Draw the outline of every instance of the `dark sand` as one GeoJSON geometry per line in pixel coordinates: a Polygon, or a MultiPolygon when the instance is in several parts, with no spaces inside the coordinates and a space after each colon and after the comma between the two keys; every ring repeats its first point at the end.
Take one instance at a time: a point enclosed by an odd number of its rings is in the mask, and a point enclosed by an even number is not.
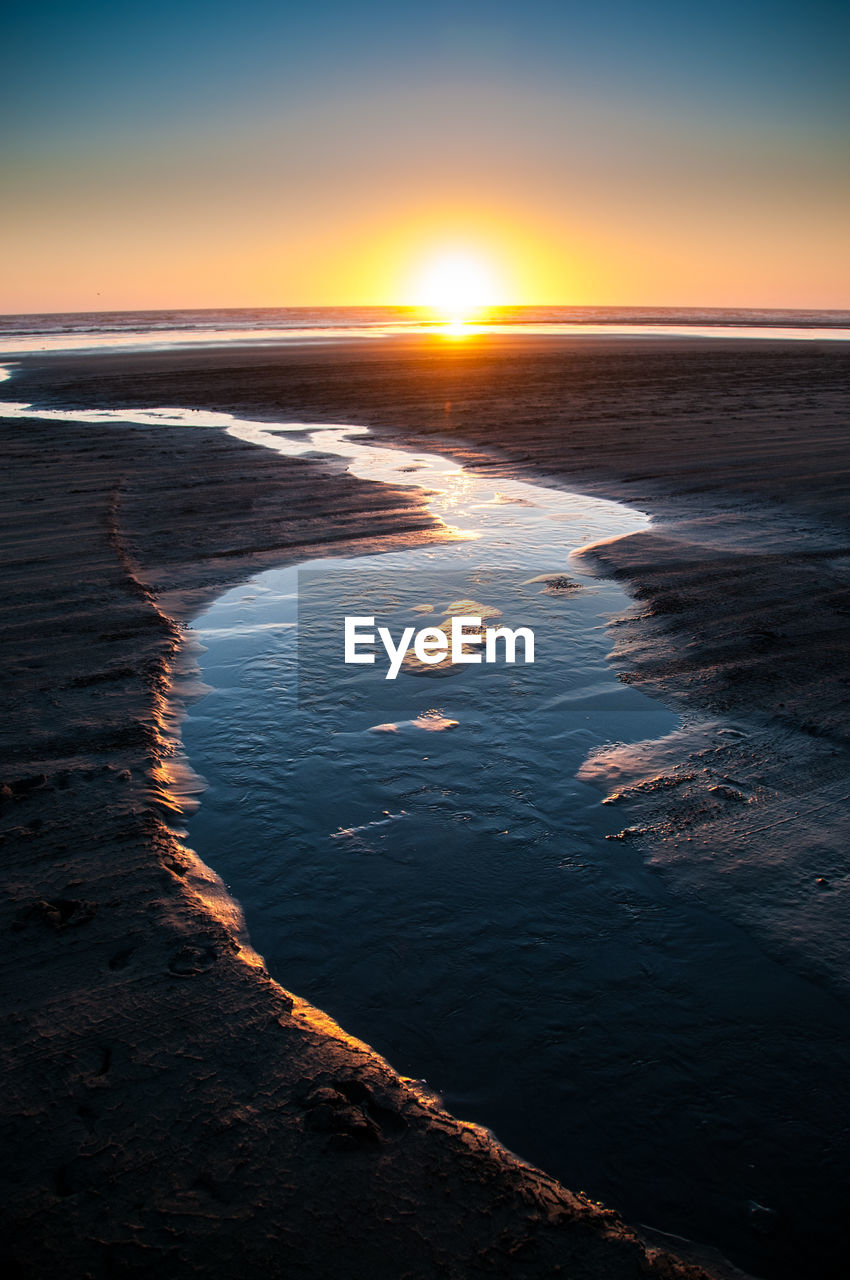
{"type": "MultiPolygon", "coordinates": [[[[415,1097],[379,1059],[288,996],[240,948],[232,911],[163,819],[169,753],[168,688],[184,622],[211,593],[264,565],[300,557],[320,543],[440,536],[415,498],[237,443],[217,432],[14,422],[4,426],[2,631],[8,707],[2,732],[7,1019],[3,1111],[10,1128],[3,1246],[21,1276],[206,1275],[418,1276],[475,1274],[589,1277],[698,1274],[658,1258],[628,1229],[415,1097]]],[[[595,559],[625,579],[642,608],[616,631],[618,670],[687,713],[687,731],[657,754],[590,764],[605,786],[617,786],[629,834],[681,889],[709,903],[722,876],[725,913],[755,933],[766,948],[845,999],[850,972],[842,939],[847,887],[840,830],[847,794],[848,502],[847,350],[839,344],[526,340],[451,344],[435,341],[24,361],[5,395],[45,406],[206,406],[264,418],[362,422],[499,473],[539,474],[643,507],[660,517],[655,530],[597,549],[595,559]],[[764,894],[764,854],[771,856],[772,892],[764,894]],[[760,853],[755,875],[742,848],[760,853]]],[[[774,1251],[802,1249],[814,1275],[839,1275],[842,1224],[831,1220],[802,1242],[778,1238],[774,1251]]],[[[835,1097],[835,1146],[822,1157],[846,1175],[847,1101],[835,1097]]]]}

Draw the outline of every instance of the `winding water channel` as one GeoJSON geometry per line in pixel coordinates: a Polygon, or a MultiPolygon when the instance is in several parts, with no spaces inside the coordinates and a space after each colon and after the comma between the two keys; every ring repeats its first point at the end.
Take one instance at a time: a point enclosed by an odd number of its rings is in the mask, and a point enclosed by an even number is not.
{"type": "Polygon", "coordinates": [[[243,422],[224,414],[174,409],[37,412],[24,405],[3,405],[4,415],[216,428],[291,455],[314,452],[337,458],[363,479],[425,487],[432,512],[456,534],[451,540],[374,555],[329,558],[265,572],[225,594],[193,622],[208,695],[191,706],[183,727],[184,750],[207,786],[187,840],[242,904],[252,942],[275,977],[375,1047],[403,1074],[425,1080],[457,1115],[485,1124],[516,1152],[640,1222],[714,1243],[763,1274],[791,1275],[763,1236],[783,1214],[829,1212],[829,1166],[819,1173],[825,1100],[814,1081],[846,1029],[833,1000],[766,956],[746,934],[723,919],[721,901],[697,908],[680,900],[627,842],[612,840],[624,820],[576,773],[595,748],[659,738],[678,727],[674,713],[618,680],[609,662],[611,621],[630,607],[620,586],[588,576],[569,556],[580,546],[647,527],[643,513],[538,484],[481,478],[438,456],[378,446],[362,428],[243,422]],[[536,662],[456,667],[449,675],[403,669],[397,680],[385,680],[386,665],[348,667],[342,662],[344,615],[370,615],[394,633],[440,621],[466,611],[536,632],[536,662]]]}

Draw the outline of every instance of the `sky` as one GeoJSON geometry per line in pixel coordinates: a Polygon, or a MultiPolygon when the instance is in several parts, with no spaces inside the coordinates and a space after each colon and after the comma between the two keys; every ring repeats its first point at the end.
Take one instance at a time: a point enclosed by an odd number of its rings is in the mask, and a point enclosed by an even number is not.
{"type": "Polygon", "coordinates": [[[307,6],[261,0],[65,0],[11,0],[5,12],[0,61],[0,313],[77,310],[405,304],[424,300],[430,263],[449,252],[479,264],[493,301],[507,304],[850,307],[850,75],[850,7],[845,3],[710,3],[547,0],[313,1],[307,6]]]}

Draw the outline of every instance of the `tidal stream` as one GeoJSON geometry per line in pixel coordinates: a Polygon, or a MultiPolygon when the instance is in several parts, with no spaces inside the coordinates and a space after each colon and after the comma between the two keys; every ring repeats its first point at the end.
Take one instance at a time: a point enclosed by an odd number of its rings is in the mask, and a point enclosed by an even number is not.
{"type": "Polygon", "coordinates": [[[608,661],[611,622],[631,605],[621,587],[583,574],[569,556],[576,547],[647,528],[648,518],[635,510],[535,484],[481,478],[436,455],[378,447],[363,428],[230,425],[231,434],[290,453],[313,451],[343,459],[358,477],[426,488],[432,513],[463,536],[451,542],[376,555],[327,559],[264,573],[223,596],[194,623],[210,694],[192,707],[183,732],[188,758],[209,786],[189,827],[189,843],[218,871],[243,906],[253,944],[277,978],[379,1050],[403,1074],[425,1080],[455,1114],[484,1124],[521,1156],[653,1227],[715,1244],[760,1274],[786,1274],[773,1232],[798,1192],[794,1128],[824,1131],[823,1099],[798,1089],[818,1038],[840,1036],[833,1001],[773,961],[717,911],[686,905],[626,842],[612,840],[623,822],[576,773],[595,748],[659,738],[678,727],[672,712],[618,680],[608,661]],[[379,657],[374,668],[343,664],[343,616],[370,615],[394,634],[445,618],[461,604],[495,624],[534,628],[535,665],[469,666],[441,678],[404,670],[391,682],[379,657]]]}
{"type": "Polygon", "coordinates": [[[426,488],[431,512],[454,531],[450,540],[375,555],[337,556],[265,572],[223,595],[194,622],[208,695],[191,705],[183,726],[183,748],[206,787],[187,840],[242,905],[253,945],[274,977],[377,1049],[401,1074],[425,1081],[457,1116],[486,1125],[516,1153],[641,1223],[714,1245],[759,1276],[796,1277],[813,1241],[824,1246],[825,1264],[811,1273],[831,1276],[841,1195],[832,1167],[831,1100],[848,1031],[846,1014],[823,990],[767,957],[747,934],[724,919],[721,893],[697,907],[676,896],[629,842],[614,839],[625,818],[576,775],[590,753],[610,743],[637,744],[672,733],[679,723],[673,712],[618,680],[609,662],[612,622],[631,606],[620,586],[588,575],[569,555],[581,546],[648,527],[643,513],[549,487],[477,476],[438,456],[376,446],[364,428],[255,423],[197,410],[45,410],[4,403],[3,416],[216,428],[288,454],[322,453],[368,480],[426,488]],[[437,675],[403,669],[396,680],[385,680],[386,662],[352,667],[343,662],[343,616],[371,616],[394,633],[477,611],[489,622],[535,630],[535,663],[465,665],[437,675]]]}

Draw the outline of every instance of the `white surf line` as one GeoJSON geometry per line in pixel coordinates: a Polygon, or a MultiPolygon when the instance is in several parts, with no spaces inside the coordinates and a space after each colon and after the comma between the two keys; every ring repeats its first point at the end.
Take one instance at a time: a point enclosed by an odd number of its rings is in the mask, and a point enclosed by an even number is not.
{"type": "Polygon", "coordinates": [[[0,338],[0,356],[41,356],[123,351],[191,349],[206,346],[246,346],[313,345],[329,342],[390,340],[403,337],[433,337],[456,341],[472,336],[508,336],[624,338],[639,340],[664,339],[713,339],[791,341],[850,341],[850,327],[713,324],[630,324],[626,322],[520,322],[464,324],[390,321],[369,325],[228,329],[128,330],[109,333],[42,333],[11,335],[0,338]]]}

